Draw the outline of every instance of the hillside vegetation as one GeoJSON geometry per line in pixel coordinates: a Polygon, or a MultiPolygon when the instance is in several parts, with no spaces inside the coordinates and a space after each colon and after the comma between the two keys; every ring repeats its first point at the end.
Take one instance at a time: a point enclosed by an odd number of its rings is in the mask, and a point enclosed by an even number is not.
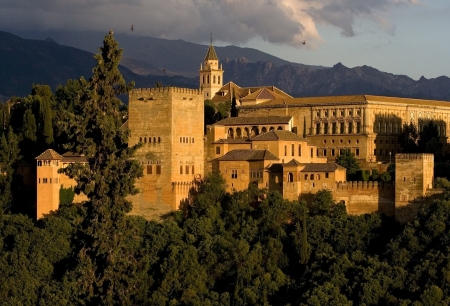
{"type": "MultiPolygon", "coordinates": [[[[122,54],[113,36],[109,33],[95,58],[96,64],[89,79],[68,80],[53,93],[47,85],[34,85],[29,96],[12,101],[11,109],[2,104],[0,111],[0,203],[0,295],[3,305],[417,305],[448,305],[450,301],[450,197],[422,207],[416,219],[402,226],[391,219],[379,214],[349,216],[342,203],[335,203],[327,190],[319,191],[311,202],[284,200],[279,193],[255,189],[228,194],[221,175],[210,175],[197,181],[197,186],[177,211],[155,222],[127,214],[132,207],[125,196],[135,193],[134,182],[142,173],[141,167],[132,157],[136,147],[127,147],[128,132],[120,129],[124,110],[117,96],[131,90],[133,83],[127,83],[117,68],[122,54]],[[78,182],[74,190],[61,190],[61,207],[37,222],[22,212],[34,213],[29,200],[23,197],[26,191],[17,176],[18,164],[24,161],[34,161],[35,153],[48,148],[84,153],[89,163],[71,165],[63,171],[78,182]],[[83,191],[89,199],[82,204],[72,204],[73,192],[83,191]]],[[[448,189],[450,184],[441,178],[440,185],[448,189]]]]}

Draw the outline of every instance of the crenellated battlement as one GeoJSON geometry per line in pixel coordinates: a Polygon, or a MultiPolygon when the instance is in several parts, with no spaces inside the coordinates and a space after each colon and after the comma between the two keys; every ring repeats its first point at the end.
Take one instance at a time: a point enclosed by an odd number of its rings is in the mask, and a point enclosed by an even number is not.
{"type": "Polygon", "coordinates": [[[395,155],[395,158],[396,162],[409,161],[417,160],[421,160],[434,161],[434,156],[433,154],[419,153],[416,154],[412,153],[399,153],[395,155]]]}
{"type": "Polygon", "coordinates": [[[199,89],[184,88],[174,87],[160,87],[158,88],[137,88],[132,90],[129,94],[130,98],[134,98],[138,97],[147,96],[166,97],[172,94],[176,93],[194,95],[203,95],[203,91],[199,89]]]}
{"type": "Polygon", "coordinates": [[[393,189],[395,184],[387,182],[369,181],[351,181],[347,182],[336,182],[336,190],[374,190],[393,189]]]}

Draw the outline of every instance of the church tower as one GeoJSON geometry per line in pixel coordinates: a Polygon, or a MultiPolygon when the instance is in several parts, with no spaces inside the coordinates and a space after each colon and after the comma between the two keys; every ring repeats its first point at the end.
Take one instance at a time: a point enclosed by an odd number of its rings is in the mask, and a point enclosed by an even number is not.
{"type": "Polygon", "coordinates": [[[199,75],[200,73],[200,86],[203,90],[205,99],[212,99],[217,91],[218,92],[223,85],[223,74],[222,65],[219,66],[219,60],[217,56],[214,48],[211,41],[203,63],[200,66],[199,75]]]}

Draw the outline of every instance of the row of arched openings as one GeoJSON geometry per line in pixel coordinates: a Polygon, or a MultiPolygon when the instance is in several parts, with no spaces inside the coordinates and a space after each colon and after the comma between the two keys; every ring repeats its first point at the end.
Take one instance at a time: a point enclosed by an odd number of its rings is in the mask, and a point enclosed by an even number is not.
{"type": "MultiPolygon", "coordinates": [[[[256,126],[252,126],[254,127],[248,128],[249,127],[241,128],[239,127],[234,129],[230,127],[227,132],[227,138],[247,138],[257,136],[257,135],[266,133],[269,131],[275,130],[275,127],[274,126],[268,127],[264,127],[260,128],[256,126]]],[[[283,130],[283,126],[278,126],[276,129],[277,130],[283,130]]]]}

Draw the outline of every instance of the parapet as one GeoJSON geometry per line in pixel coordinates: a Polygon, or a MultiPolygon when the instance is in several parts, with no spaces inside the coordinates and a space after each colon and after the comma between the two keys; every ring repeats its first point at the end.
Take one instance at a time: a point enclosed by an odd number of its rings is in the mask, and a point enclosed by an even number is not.
{"type": "Polygon", "coordinates": [[[423,153],[416,153],[418,154],[410,153],[399,153],[395,155],[395,161],[397,162],[408,161],[421,160],[434,161],[434,156],[433,154],[423,153]]]}
{"type": "Polygon", "coordinates": [[[390,189],[394,187],[392,183],[379,181],[381,182],[375,181],[350,181],[348,182],[336,182],[336,190],[375,190],[386,189],[390,189]]]}
{"type": "Polygon", "coordinates": [[[145,96],[155,96],[155,98],[160,97],[166,97],[174,93],[178,93],[192,95],[199,95],[203,96],[203,91],[200,89],[183,88],[175,87],[160,87],[158,88],[137,88],[132,90],[129,94],[130,98],[133,97],[133,98],[145,96]]]}

